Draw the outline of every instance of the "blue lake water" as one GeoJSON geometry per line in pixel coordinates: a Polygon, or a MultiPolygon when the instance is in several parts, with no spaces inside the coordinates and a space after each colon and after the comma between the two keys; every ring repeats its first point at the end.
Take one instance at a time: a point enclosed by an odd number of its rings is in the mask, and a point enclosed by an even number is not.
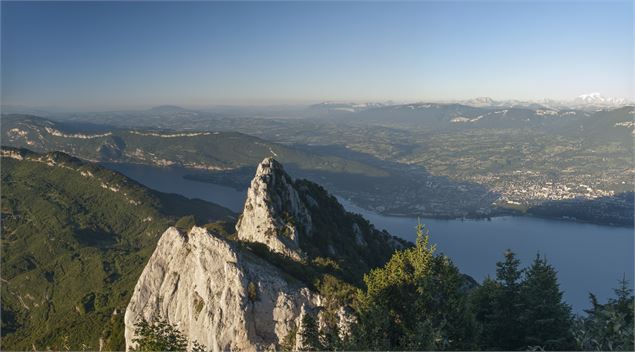
{"type": "MultiPolygon", "coordinates": [[[[589,307],[588,293],[593,292],[602,302],[613,295],[612,290],[624,274],[633,285],[634,265],[634,240],[633,229],[526,217],[498,217],[491,220],[458,220],[420,219],[430,230],[431,241],[437,245],[437,250],[449,256],[462,271],[480,281],[487,276],[495,276],[495,263],[500,260],[506,248],[516,252],[523,265],[528,265],[538,252],[546,256],[548,260],[558,271],[558,277],[566,300],[577,313],[589,307]]],[[[106,165],[149,187],[163,192],[176,193],[191,198],[198,198],[219,204],[237,212],[241,212],[246,192],[219,185],[187,180],[181,176],[192,172],[184,169],[159,168],[125,164],[106,165]]],[[[412,218],[385,216],[368,211],[340,198],[341,202],[347,210],[361,214],[379,229],[385,229],[394,235],[414,241],[417,219],[412,218]]]]}
{"type": "MultiPolygon", "coordinates": [[[[523,265],[528,265],[539,252],[558,270],[558,277],[566,300],[578,312],[589,307],[588,293],[593,292],[603,301],[612,296],[612,290],[624,275],[633,285],[634,243],[633,228],[622,228],[526,217],[497,217],[490,220],[454,220],[420,219],[429,229],[431,241],[437,245],[437,250],[448,255],[462,271],[480,281],[487,276],[495,276],[495,263],[503,258],[503,253],[509,248],[517,254],[523,265]]],[[[343,205],[350,211],[360,213],[378,228],[387,230],[392,234],[410,240],[416,239],[415,228],[418,219],[384,216],[364,210],[340,198],[343,205]]]]}
{"type": "Polygon", "coordinates": [[[184,175],[196,173],[195,171],[178,168],[163,168],[131,164],[118,164],[104,163],[102,165],[114,170],[118,171],[130,178],[152,189],[167,193],[174,193],[182,195],[189,198],[196,198],[216,203],[225,207],[235,212],[242,212],[246,195],[246,191],[238,191],[230,187],[208,183],[194,181],[183,178],[184,175]]]}

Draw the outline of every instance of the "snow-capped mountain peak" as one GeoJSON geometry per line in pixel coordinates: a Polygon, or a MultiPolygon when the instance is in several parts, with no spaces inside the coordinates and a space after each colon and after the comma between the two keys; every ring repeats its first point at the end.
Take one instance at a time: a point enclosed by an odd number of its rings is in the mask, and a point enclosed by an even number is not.
{"type": "Polygon", "coordinates": [[[573,102],[584,105],[607,106],[625,105],[627,102],[625,99],[609,97],[605,97],[601,95],[601,94],[597,92],[587,94],[583,94],[577,97],[573,102]]]}
{"type": "Polygon", "coordinates": [[[592,92],[594,93],[584,94],[583,94],[577,97],[579,99],[585,100],[594,99],[603,99],[603,98],[599,92],[592,92]]]}
{"type": "Polygon", "coordinates": [[[489,97],[478,97],[462,102],[466,105],[478,107],[482,107],[495,105],[496,102],[491,98],[489,97]]]}

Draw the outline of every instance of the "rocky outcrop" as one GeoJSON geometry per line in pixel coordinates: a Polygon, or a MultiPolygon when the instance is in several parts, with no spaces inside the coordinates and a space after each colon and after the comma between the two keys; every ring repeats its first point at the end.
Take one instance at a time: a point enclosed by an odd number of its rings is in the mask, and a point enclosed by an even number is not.
{"type": "MultiPolygon", "coordinates": [[[[288,275],[281,270],[287,264],[310,266],[315,258],[336,268],[346,268],[338,275],[349,282],[360,282],[363,274],[372,268],[385,263],[395,249],[403,246],[404,242],[376,229],[360,216],[346,212],[336,199],[320,186],[307,180],[292,180],[277,161],[268,157],[259,166],[249,189],[243,212],[236,226],[238,242],[215,235],[202,228],[194,227],[185,235],[174,228],[168,229],[161,237],[153,254],[138,281],[125,315],[125,333],[127,350],[134,346],[135,323],[143,319],[161,318],[175,325],[188,337],[190,345],[196,342],[213,351],[279,349],[283,341],[288,348],[303,349],[302,335],[302,319],[307,313],[320,322],[319,329],[331,329],[324,324],[324,299],[318,294],[309,290],[301,280],[311,279],[288,275]],[[252,243],[263,244],[269,251],[279,254],[264,253],[252,243]],[[271,263],[263,259],[272,256],[278,258],[271,263]]],[[[337,330],[342,339],[348,334],[354,321],[352,313],[344,307],[335,312],[329,304],[329,314],[335,314],[337,330]]]]}
{"type": "Polygon", "coordinates": [[[257,168],[256,174],[249,187],[243,213],[236,227],[238,238],[245,241],[263,243],[273,251],[299,260],[305,255],[300,248],[299,236],[311,236],[312,228],[311,215],[301,200],[292,180],[286,173],[281,164],[272,158],[266,158],[257,168]]]}
{"type": "Polygon", "coordinates": [[[163,234],[154,252],[139,279],[125,314],[125,327],[126,349],[134,347],[134,324],[142,319],[162,318],[177,326],[188,337],[190,345],[195,341],[214,351],[241,350],[259,350],[276,347],[300,324],[299,318],[303,307],[315,308],[320,306],[322,298],[298,282],[290,281],[276,268],[249,253],[239,251],[226,241],[199,227],[194,227],[186,235],[171,227],[163,234]]]}

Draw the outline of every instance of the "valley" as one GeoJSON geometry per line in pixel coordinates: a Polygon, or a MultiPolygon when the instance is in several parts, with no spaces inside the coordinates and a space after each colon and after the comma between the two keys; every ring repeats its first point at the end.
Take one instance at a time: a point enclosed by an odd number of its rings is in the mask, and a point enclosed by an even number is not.
{"type": "Polygon", "coordinates": [[[3,129],[4,143],[41,150],[62,150],[85,159],[104,162],[122,162],[192,169],[187,178],[245,189],[259,157],[273,156],[285,162],[291,174],[321,183],[331,191],[369,210],[388,215],[445,218],[483,218],[512,214],[567,219],[609,225],[633,226],[632,180],[635,170],[632,154],[633,130],[627,123],[633,116],[633,107],[593,110],[477,107],[454,104],[412,104],[363,108],[359,111],[320,106],[292,110],[296,118],[276,119],[281,113],[259,118],[223,112],[156,110],[133,112],[55,115],[60,122],[23,115],[4,115],[3,129]]]}
{"type": "MultiPolygon", "coordinates": [[[[635,259],[632,250],[634,243],[631,227],[611,227],[568,221],[542,219],[533,217],[507,216],[496,217],[489,220],[483,219],[452,220],[444,219],[387,216],[367,210],[342,197],[337,200],[349,211],[360,214],[378,229],[386,231],[405,240],[414,241],[416,237],[413,229],[420,220],[430,231],[431,239],[440,251],[451,257],[461,271],[480,281],[495,274],[493,269],[498,257],[508,248],[513,249],[523,261],[530,261],[538,252],[548,257],[558,269],[563,295],[577,313],[588,307],[588,293],[593,292],[601,299],[610,297],[612,284],[624,275],[628,278],[634,278],[632,263],[635,259]],[[590,256],[598,259],[589,262],[590,256]]],[[[183,178],[189,170],[169,169],[148,166],[121,164],[106,164],[111,168],[149,187],[163,192],[180,194],[191,198],[195,197],[224,206],[238,212],[242,210],[247,190],[237,191],[231,187],[207,182],[203,183],[183,178]]]]}

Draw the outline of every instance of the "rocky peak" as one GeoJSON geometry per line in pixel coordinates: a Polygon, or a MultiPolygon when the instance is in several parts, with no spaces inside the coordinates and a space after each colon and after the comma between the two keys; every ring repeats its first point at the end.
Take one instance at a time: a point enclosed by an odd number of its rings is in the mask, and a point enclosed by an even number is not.
{"type": "MultiPolygon", "coordinates": [[[[318,322],[319,329],[326,328],[326,308],[326,298],[310,289],[310,278],[291,275],[285,269],[287,263],[310,267],[313,262],[303,258],[314,259],[320,257],[322,263],[329,263],[343,280],[354,283],[359,282],[367,271],[386,262],[396,248],[403,246],[404,242],[376,229],[360,216],[346,212],[336,199],[320,186],[307,180],[293,180],[276,160],[268,158],[261,162],[248,191],[243,213],[236,226],[238,240],[229,239],[195,226],[185,235],[172,226],[163,234],[137,283],[125,315],[125,336],[127,349],[134,348],[135,324],[141,319],[163,318],[176,325],[187,336],[190,350],[194,340],[212,351],[277,349],[284,345],[293,349],[303,349],[301,322],[307,313],[318,322]],[[263,256],[251,246],[241,242],[261,243],[272,251],[291,258],[284,263],[269,260],[270,256],[263,256]],[[291,263],[299,259],[303,263],[291,263]],[[338,268],[347,268],[340,272],[338,268]]],[[[338,307],[335,313],[338,334],[342,338],[350,333],[355,318],[346,307],[338,307]]]]}
{"type": "Polygon", "coordinates": [[[150,321],[154,318],[164,319],[177,326],[188,338],[189,350],[195,341],[214,351],[242,350],[247,352],[277,347],[299,325],[302,307],[316,309],[321,303],[322,298],[298,282],[288,281],[277,268],[238,250],[230,243],[200,227],[193,227],[186,235],[171,226],[161,237],[154,252],[140,276],[125,314],[125,329],[126,349],[134,348],[135,324],[142,319],[150,321]]]}
{"type": "Polygon", "coordinates": [[[236,226],[237,233],[239,239],[246,241],[264,243],[271,251],[283,254],[295,259],[300,259],[305,256],[300,247],[299,236],[311,236],[312,224],[311,215],[302,201],[292,179],[284,170],[283,166],[272,157],[264,159],[259,165],[254,178],[248,190],[243,213],[236,226]]]}
{"type": "MultiPolygon", "coordinates": [[[[304,285],[284,274],[276,267],[203,228],[194,226],[188,233],[183,233],[171,226],[164,232],[137,283],[124,317],[126,347],[128,351],[135,348],[135,324],[142,320],[163,319],[176,326],[187,338],[189,352],[195,342],[214,352],[235,350],[247,351],[277,350],[290,338],[300,340],[302,320],[305,314],[309,313],[319,321],[324,321],[324,298],[304,285]]],[[[337,314],[337,326],[340,333],[349,334],[353,315],[341,309],[337,314]]]]}
{"type": "Polygon", "coordinates": [[[347,268],[346,273],[352,281],[359,281],[364,273],[373,268],[386,262],[394,250],[403,246],[404,242],[386,233],[378,231],[369,223],[359,215],[348,213],[335,197],[319,185],[307,180],[293,180],[285,171],[282,165],[272,158],[266,158],[259,165],[247,193],[244,210],[236,226],[238,240],[261,243],[271,251],[299,261],[306,259],[327,258],[347,268]]]}

